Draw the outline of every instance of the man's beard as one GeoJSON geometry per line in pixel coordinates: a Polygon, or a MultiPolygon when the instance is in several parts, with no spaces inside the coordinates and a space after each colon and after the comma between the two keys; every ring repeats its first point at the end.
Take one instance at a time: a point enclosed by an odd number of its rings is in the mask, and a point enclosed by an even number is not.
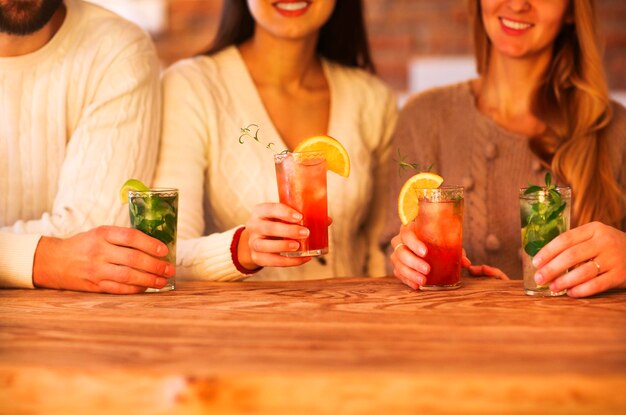
{"type": "Polygon", "coordinates": [[[0,32],[9,34],[22,36],[31,34],[43,28],[51,19],[64,0],[0,0],[0,32]]]}

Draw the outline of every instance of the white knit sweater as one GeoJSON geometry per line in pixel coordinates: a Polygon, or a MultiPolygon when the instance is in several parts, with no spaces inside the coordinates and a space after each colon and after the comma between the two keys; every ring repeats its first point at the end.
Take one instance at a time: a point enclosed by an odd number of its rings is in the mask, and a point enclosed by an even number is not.
{"type": "Polygon", "coordinates": [[[167,71],[163,79],[164,119],[160,156],[155,186],[179,187],[178,277],[218,280],[289,280],[364,275],[384,276],[384,257],[376,238],[383,225],[385,205],[384,190],[386,177],[383,171],[391,153],[389,143],[397,112],[394,96],[383,83],[366,72],[323,61],[323,68],[330,86],[331,104],[329,135],[341,141],[348,151],[352,165],[351,176],[347,179],[328,173],[329,214],[334,219],[329,231],[329,254],[325,256],[326,266],[315,259],[300,267],[280,268],[267,268],[252,276],[240,274],[236,269],[231,258],[230,247],[235,230],[246,222],[257,203],[278,201],[275,171],[272,152],[255,142],[238,143],[240,128],[253,123],[261,126],[260,135],[280,148],[287,148],[270,119],[237,48],[231,47],[213,56],[189,59],[178,63],[167,71]]]}
{"type": "Polygon", "coordinates": [[[77,0],[65,0],[67,15],[60,29],[46,45],[33,53],[17,57],[0,58],[0,286],[32,287],[32,267],[34,253],[41,235],[66,237],[102,224],[128,225],[128,208],[119,203],[117,193],[124,181],[132,176],[149,182],[153,173],[156,159],[160,109],[158,62],[154,48],[148,36],[134,25],[99,7],[77,0]]]}

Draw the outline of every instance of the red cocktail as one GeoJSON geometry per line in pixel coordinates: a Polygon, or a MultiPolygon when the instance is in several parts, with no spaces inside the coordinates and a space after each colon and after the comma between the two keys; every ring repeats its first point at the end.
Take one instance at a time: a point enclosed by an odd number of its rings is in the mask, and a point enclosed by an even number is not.
{"type": "Polygon", "coordinates": [[[300,240],[300,248],[296,251],[284,252],[280,253],[285,256],[295,257],[306,256],[316,256],[328,253],[328,225],[327,202],[327,182],[326,178],[327,168],[326,160],[323,152],[312,152],[292,153],[288,152],[276,155],[275,160],[279,197],[280,202],[289,206],[301,213],[304,217],[300,224],[309,229],[310,233],[308,237],[300,240]]]}
{"type": "Polygon", "coordinates": [[[430,266],[426,284],[419,288],[423,290],[437,290],[454,289],[460,287],[460,281],[462,250],[463,196],[463,187],[443,187],[436,189],[417,189],[419,196],[418,214],[415,220],[415,229],[417,238],[427,246],[427,253],[424,259],[430,266]]]}

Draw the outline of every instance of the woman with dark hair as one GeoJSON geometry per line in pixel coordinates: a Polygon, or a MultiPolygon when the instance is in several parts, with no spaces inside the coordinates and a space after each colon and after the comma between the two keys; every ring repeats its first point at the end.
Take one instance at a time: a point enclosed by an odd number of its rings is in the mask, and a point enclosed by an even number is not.
{"type": "MultiPolygon", "coordinates": [[[[533,264],[538,270],[534,278],[538,284],[548,284],[552,292],[567,290],[568,295],[576,297],[588,296],[615,287],[626,287],[626,208],[626,109],[609,99],[596,31],[594,2],[589,0],[558,0],[547,2],[536,0],[471,0],[479,79],[425,92],[412,98],[402,111],[394,137],[398,146],[407,149],[412,147],[419,162],[428,165],[433,162],[447,182],[465,185],[465,247],[470,259],[479,265],[469,267],[470,273],[502,277],[518,277],[522,274],[518,190],[530,182],[540,184],[547,170],[573,190],[573,229],[555,238],[534,257],[533,264]]],[[[396,276],[412,287],[422,285],[430,267],[423,259],[424,247],[406,225],[390,242],[394,250],[391,258],[396,276]]],[[[399,221],[390,213],[387,234],[397,232],[399,221]]],[[[399,182],[393,191],[397,195],[399,182]]]]}
{"type": "Polygon", "coordinates": [[[390,153],[389,143],[396,116],[395,99],[389,89],[374,76],[366,37],[360,0],[317,0],[309,1],[230,0],[225,2],[217,36],[210,50],[204,55],[179,62],[168,70],[163,78],[164,120],[160,159],[155,180],[157,186],[174,186],[180,188],[179,215],[178,274],[184,277],[219,280],[262,279],[284,280],[362,275],[383,276],[385,259],[377,239],[384,223],[386,166],[390,153]],[[239,143],[240,129],[251,124],[259,125],[259,135],[265,143],[273,142],[273,149],[293,149],[305,138],[317,135],[328,135],[340,140],[352,159],[351,177],[346,180],[331,174],[328,178],[328,207],[333,223],[329,230],[330,253],[318,260],[283,257],[278,252],[298,249],[297,240],[308,234],[308,229],[299,225],[301,213],[274,201],[278,199],[273,156],[266,146],[253,142],[239,143]]]}

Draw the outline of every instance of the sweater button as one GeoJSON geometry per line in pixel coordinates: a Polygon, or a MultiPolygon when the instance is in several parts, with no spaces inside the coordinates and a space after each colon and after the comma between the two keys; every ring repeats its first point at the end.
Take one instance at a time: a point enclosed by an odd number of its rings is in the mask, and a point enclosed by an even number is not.
{"type": "Polygon", "coordinates": [[[466,177],[462,178],[461,183],[462,187],[467,191],[473,189],[474,185],[474,180],[473,178],[468,176],[469,177],[466,177]]]}
{"type": "Polygon", "coordinates": [[[501,245],[499,239],[493,234],[489,234],[486,239],[485,244],[485,248],[489,251],[494,251],[494,252],[499,250],[501,245]]]}
{"type": "Polygon", "coordinates": [[[488,160],[492,160],[496,158],[497,156],[497,147],[494,143],[490,143],[485,146],[485,155],[488,160]]]}

